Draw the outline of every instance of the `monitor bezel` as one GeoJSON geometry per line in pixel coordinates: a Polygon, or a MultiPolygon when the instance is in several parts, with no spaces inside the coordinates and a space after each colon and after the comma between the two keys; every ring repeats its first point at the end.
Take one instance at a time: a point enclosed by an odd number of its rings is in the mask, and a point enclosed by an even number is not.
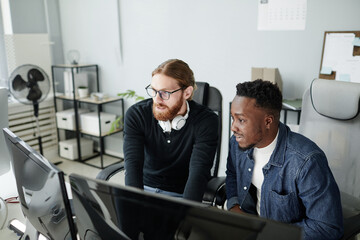
{"type": "MultiPolygon", "coordinates": [[[[76,229],[71,208],[70,202],[66,188],[65,180],[64,176],[64,172],[58,168],[39,153],[20,138],[15,135],[11,130],[7,128],[3,128],[3,130],[5,141],[10,149],[10,143],[23,153],[36,164],[43,169],[48,172],[52,172],[56,174],[58,181],[66,215],[67,220],[69,227],[69,232],[72,239],[77,239],[76,233],[76,229]]],[[[20,197],[20,195],[23,191],[21,186],[19,184],[15,174],[15,168],[14,173],[19,196],[19,200],[22,207],[28,208],[27,204],[24,201],[24,197],[20,197]]],[[[11,157],[11,162],[16,161],[13,157],[12,151],[13,150],[9,149],[9,153],[11,157]]],[[[42,232],[37,229],[38,231],[46,236],[47,234],[42,232]]],[[[27,217],[24,212],[23,212],[25,217],[27,217]]],[[[28,219],[31,223],[30,217],[28,219]]],[[[14,164],[12,167],[14,168],[14,164]]]]}

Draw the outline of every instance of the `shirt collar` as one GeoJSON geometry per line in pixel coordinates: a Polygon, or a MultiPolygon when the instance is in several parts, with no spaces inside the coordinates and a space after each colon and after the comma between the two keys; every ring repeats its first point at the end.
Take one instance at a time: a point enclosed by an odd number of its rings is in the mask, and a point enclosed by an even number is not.
{"type": "MultiPolygon", "coordinates": [[[[271,165],[278,167],[282,167],[284,163],[285,159],[285,152],[287,141],[286,141],[288,133],[290,130],[287,126],[280,122],[277,137],[276,145],[274,150],[270,158],[268,163],[264,166],[264,170],[270,168],[270,164],[271,165]]],[[[243,153],[247,154],[248,158],[252,159],[254,148],[252,148],[247,150],[243,153]]]]}
{"type": "Polygon", "coordinates": [[[279,124],[278,137],[275,149],[273,153],[270,158],[269,163],[270,164],[274,166],[281,167],[283,166],[285,159],[285,151],[287,142],[286,141],[289,129],[287,126],[280,122],[279,124]]]}

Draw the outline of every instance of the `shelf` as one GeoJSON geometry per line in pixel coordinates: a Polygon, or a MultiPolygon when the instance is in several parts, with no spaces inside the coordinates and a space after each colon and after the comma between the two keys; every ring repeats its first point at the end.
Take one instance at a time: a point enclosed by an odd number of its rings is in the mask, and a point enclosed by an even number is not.
{"type": "Polygon", "coordinates": [[[119,128],[121,129],[118,129],[110,133],[104,133],[100,135],[102,136],[97,135],[81,130],[80,129],[80,133],[85,134],[90,136],[99,137],[104,137],[112,135],[123,131],[123,128],[119,128]]]}
{"type": "MultiPolygon", "coordinates": [[[[123,131],[123,128],[120,128],[113,131],[114,132],[105,133],[101,134],[101,136],[93,134],[94,133],[87,132],[81,129],[79,130],[81,134],[83,134],[95,137],[104,137],[108,136],[113,135],[115,134],[123,131]]],[[[62,128],[58,127],[59,130],[69,131],[71,132],[75,132],[78,130],[74,129],[70,129],[62,128]]]]}
{"type": "Polygon", "coordinates": [[[107,97],[102,100],[95,100],[90,97],[85,97],[87,98],[81,98],[77,100],[80,102],[95,104],[104,104],[120,100],[123,98],[121,97],[107,97]]]}
{"type": "MultiPolygon", "coordinates": [[[[78,98],[80,97],[75,97],[75,100],[80,102],[94,104],[104,104],[113,102],[118,101],[122,99],[122,97],[107,97],[102,100],[94,100],[94,99],[90,97],[78,98]]],[[[63,94],[58,94],[57,93],[56,98],[66,100],[74,100],[74,97],[70,96],[62,95],[63,94]]]]}
{"type": "Polygon", "coordinates": [[[96,64],[80,64],[76,65],[68,64],[57,64],[59,65],[54,65],[51,67],[60,68],[75,68],[73,69],[80,68],[94,67],[98,67],[97,66],[96,64]]]}
{"type": "MultiPolygon", "coordinates": [[[[57,93],[55,97],[60,99],[67,100],[74,100],[74,98],[71,96],[69,96],[58,94],[57,93]]],[[[75,100],[80,100],[78,99],[80,98],[76,97],[75,96],[75,100]]]]}
{"type": "Polygon", "coordinates": [[[282,106],[283,104],[283,108],[286,108],[290,110],[301,110],[302,104],[302,99],[283,99],[282,106]]]}

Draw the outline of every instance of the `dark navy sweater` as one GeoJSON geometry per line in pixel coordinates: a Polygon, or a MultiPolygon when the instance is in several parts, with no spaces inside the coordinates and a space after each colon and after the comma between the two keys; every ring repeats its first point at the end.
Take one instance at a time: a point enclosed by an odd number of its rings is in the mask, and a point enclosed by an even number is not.
{"type": "Polygon", "coordinates": [[[154,117],[152,111],[153,99],[146,99],[130,107],[126,113],[124,123],[124,143],[125,175],[125,184],[131,186],[141,188],[145,185],[167,191],[182,193],[184,198],[197,201],[201,201],[207,183],[210,177],[210,171],[213,164],[218,138],[218,118],[215,113],[208,108],[193,101],[189,101],[190,112],[184,127],[179,130],[172,130],[171,133],[164,133],[158,122],[154,117]]]}

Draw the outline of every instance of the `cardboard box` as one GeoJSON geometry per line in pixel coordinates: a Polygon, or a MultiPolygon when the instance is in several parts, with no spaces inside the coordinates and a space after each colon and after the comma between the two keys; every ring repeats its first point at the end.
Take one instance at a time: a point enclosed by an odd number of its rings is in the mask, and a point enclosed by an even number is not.
{"type": "MultiPolygon", "coordinates": [[[[57,126],[58,128],[72,130],[76,130],[75,117],[75,111],[73,108],[62,111],[56,112],[56,116],[57,126]]],[[[90,111],[87,109],[78,109],[78,114],[80,115],[90,111]]],[[[79,123],[80,125],[80,121],[79,119],[79,123]]]]}
{"type": "MultiPolygon", "coordinates": [[[[98,113],[96,112],[91,112],[89,113],[85,113],[80,115],[81,123],[81,129],[83,132],[97,136],[99,136],[99,124],[98,113]]],[[[114,114],[101,112],[100,115],[101,131],[101,135],[109,133],[112,124],[115,120],[116,119],[116,115],[114,114]]]]}
{"type": "MultiPolygon", "coordinates": [[[[72,138],[74,139],[63,140],[65,141],[59,141],[60,155],[61,157],[72,160],[78,159],[78,153],[77,142],[76,138],[72,138]]],[[[85,138],[80,138],[80,142],[81,148],[80,146],[81,153],[81,157],[83,158],[89,156],[93,154],[93,140],[85,138]]]]}
{"type": "Polygon", "coordinates": [[[257,79],[260,79],[269,81],[277,84],[281,91],[282,91],[282,81],[281,76],[279,72],[278,68],[257,68],[253,67],[251,73],[251,80],[253,81],[257,79]]]}

